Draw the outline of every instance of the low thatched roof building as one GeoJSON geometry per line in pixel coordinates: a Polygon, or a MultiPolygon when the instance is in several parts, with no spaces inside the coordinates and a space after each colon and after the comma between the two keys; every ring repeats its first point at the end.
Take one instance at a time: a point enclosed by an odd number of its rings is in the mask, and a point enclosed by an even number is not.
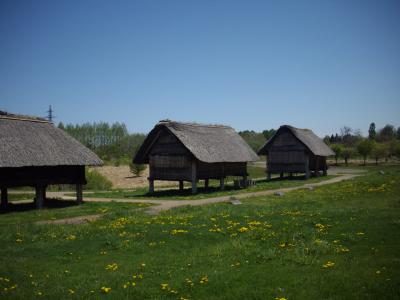
{"type": "Polygon", "coordinates": [[[247,162],[258,160],[258,156],[254,152],[240,136],[230,126],[216,125],[209,125],[190,123],[183,123],[166,120],[167,121],[160,121],[148,135],[135,156],[133,162],[141,164],[149,164],[150,170],[149,181],[151,193],[154,189],[153,180],[160,180],[179,181],[181,190],[183,187],[183,181],[188,181],[192,183],[192,191],[196,192],[197,188],[196,184],[199,179],[204,179],[207,187],[209,179],[220,179],[222,189],[225,176],[247,176],[247,162]]]}
{"type": "Polygon", "coordinates": [[[301,129],[286,125],[282,125],[277,131],[265,144],[258,152],[259,155],[267,155],[267,170],[268,178],[270,178],[272,173],[280,173],[282,178],[284,173],[305,173],[307,178],[310,176],[310,172],[313,171],[317,177],[320,170],[326,175],[327,171],[326,157],[329,156],[334,155],[334,152],[317,136],[309,129],[301,129]]]}
{"type": "Polygon", "coordinates": [[[32,186],[36,188],[36,205],[41,208],[47,185],[52,184],[77,184],[78,202],[82,201],[82,185],[86,184],[85,173],[85,165],[101,165],[102,161],[90,150],[77,141],[62,130],[55,127],[49,122],[44,119],[34,117],[11,114],[0,111],[0,186],[2,193],[2,202],[4,206],[7,202],[7,188],[19,186],[32,186]]]}

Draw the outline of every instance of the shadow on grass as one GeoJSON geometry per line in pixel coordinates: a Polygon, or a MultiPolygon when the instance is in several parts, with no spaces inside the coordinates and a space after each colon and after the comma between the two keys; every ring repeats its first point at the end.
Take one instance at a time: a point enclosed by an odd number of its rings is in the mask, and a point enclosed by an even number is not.
{"type": "MultiPolygon", "coordinates": [[[[196,194],[192,194],[191,187],[187,187],[182,190],[177,189],[171,187],[171,189],[155,191],[153,193],[145,192],[138,194],[128,195],[124,195],[125,198],[132,198],[130,199],[147,197],[156,198],[164,198],[180,196],[181,197],[188,197],[196,195],[210,195],[211,198],[214,194],[216,197],[230,194],[229,192],[242,190],[248,192],[252,192],[252,187],[243,188],[236,187],[233,185],[225,185],[224,190],[220,190],[219,186],[209,186],[206,190],[206,188],[198,185],[196,194]]],[[[278,184],[290,181],[306,181],[306,176],[302,175],[300,176],[289,176],[281,178],[277,177],[271,178],[271,180],[263,179],[254,180],[256,185],[253,187],[257,187],[257,185],[271,185],[271,188],[279,188],[278,184]]]]}
{"type": "MultiPolygon", "coordinates": [[[[3,214],[17,212],[23,212],[36,209],[36,205],[32,199],[32,202],[27,203],[9,202],[6,208],[2,207],[0,210],[0,213],[3,214]]],[[[50,198],[48,198],[44,201],[43,208],[50,209],[57,209],[69,207],[78,205],[75,200],[62,200],[50,198]]]]}

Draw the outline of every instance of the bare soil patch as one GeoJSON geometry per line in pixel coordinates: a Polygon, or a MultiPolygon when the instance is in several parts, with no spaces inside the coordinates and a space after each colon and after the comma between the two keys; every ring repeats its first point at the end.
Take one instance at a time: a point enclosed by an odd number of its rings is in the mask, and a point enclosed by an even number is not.
{"type": "Polygon", "coordinates": [[[98,219],[103,216],[100,214],[94,214],[96,215],[91,215],[81,216],[69,218],[53,220],[49,220],[36,222],[36,224],[54,224],[63,225],[67,224],[72,225],[80,224],[89,222],[94,221],[98,219]]]}
{"type": "MultiPolygon", "coordinates": [[[[148,166],[145,170],[140,177],[135,177],[130,171],[129,166],[125,165],[119,166],[110,166],[92,167],[97,171],[113,183],[113,188],[118,189],[132,189],[140,187],[148,187],[148,181],[147,179],[149,175],[149,171],[148,166]]],[[[155,187],[170,186],[178,186],[176,182],[162,181],[155,181],[155,187]]]]}

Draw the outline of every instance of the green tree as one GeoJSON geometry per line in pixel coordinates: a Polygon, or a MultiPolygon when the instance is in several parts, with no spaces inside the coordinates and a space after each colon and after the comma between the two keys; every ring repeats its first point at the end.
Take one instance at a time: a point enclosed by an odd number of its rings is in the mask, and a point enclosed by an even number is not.
{"type": "Polygon", "coordinates": [[[393,125],[389,124],[387,124],[381,129],[379,131],[377,135],[377,141],[384,142],[393,140],[396,136],[396,131],[393,125]]]}
{"type": "Polygon", "coordinates": [[[345,161],[345,165],[348,166],[348,161],[349,161],[352,156],[353,158],[354,153],[354,149],[350,147],[344,147],[341,153],[341,154],[345,161]]]}
{"type": "Polygon", "coordinates": [[[369,129],[368,134],[369,132],[368,138],[371,140],[375,140],[376,136],[376,126],[374,122],[372,122],[369,127],[369,129]]]}
{"type": "Polygon", "coordinates": [[[387,156],[388,154],[388,147],[386,144],[380,143],[374,143],[373,146],[371,153],[371,155],[375,160],[376,165],[378,165],[378,160],[387,156]]]}
{"type": "Polygon", "coordinates": [[[262,133],[267,141],[268,140],[276,133],[276,130],[274,129],[270,129],[268,130],[264,130],[262,133]]]}
{"type": "Polygon", "coordinates": [[[333,144],[330,146],[335,153],[335,155],[336,167],[338,164],[338,158],[340,157],[344,147],[342,146],[344,145],[338,144],[333,144]]]}
{"type": "Polygon", "coordinates": [[[366,160],[368,156],[371,152],[374,146],[372,141],[367,139],[364,139],[357,144],[357,150],[359,154],[363,157],[363,164],[365,167],[366,163],[366,160]]]}

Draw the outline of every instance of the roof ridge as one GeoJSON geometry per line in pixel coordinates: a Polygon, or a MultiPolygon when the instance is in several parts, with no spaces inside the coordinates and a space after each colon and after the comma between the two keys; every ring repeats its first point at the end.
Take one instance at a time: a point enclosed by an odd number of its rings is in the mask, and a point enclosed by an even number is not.
{"type": "Polygon", "coordinates": [[[192,122],[184,122],[169,120],[162,120],[158,122],[159,125],[164,124],[175,124],[188,126],[199,127],[204,127],[221,128],[232,128],[232,127],[228,125],[218,124],[208,124],[192,122]]]}
{"type": "Polygon", "coordinates": [[[50,124],[52,123],[43,118],[33,116],[16,114],[9,113],[5,111],[0,110],[0,119],[7,119],[12,120],[27,121],[45,123],[50,123],[50,124]]]}

